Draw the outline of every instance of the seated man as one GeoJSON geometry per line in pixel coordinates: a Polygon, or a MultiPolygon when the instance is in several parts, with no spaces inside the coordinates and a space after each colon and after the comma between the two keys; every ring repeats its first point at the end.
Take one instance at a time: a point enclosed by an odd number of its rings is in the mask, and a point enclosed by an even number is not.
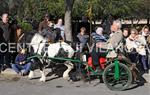
{"type": "Polygon", "coordinates": [[[103,51],[102,49],[97,50],[99,49],[97,47],[96,49],[96,44],[99,44],[107,41],[105,37],[103,35],[103,28],[99,27],[95,30],[97,31],[91,34],[94,42],[95,44],[91,54],[92,56],[92,61],[94,62],[92,62],[95,67],[98,68],[99,68],[99,57],[102,55],[103,51]],[[97,65],[98,65],[98,66],[97,67],[97,65]]]}
{"type": "Polygon", "coordinates": [[[102,27],[98,27],[96,30],[96,32],[91,34],[93,39],[95,42],[95,43],[102,42],[106,42],[107,40],[105,36],[103,36],[103,28],[102,27]]]}
{"type": "Polygon", "coordinates": [[[27,54],[25,53],[25,49],[22,49],[18,55],[17,55],[15,60],[15,64],[12,64],[12,69],[18,74],[20,74],[24,76],[25,75],[27,75],[30,70],[31,66],[31,62],[26,62],[27,54]]]}
{"type": "MultiPolygon", "coordinates": [[[[98,42],[96,42],[96,44],[92,51],[92,59],[94,60],[92,60],[94,65],[99,65],[99,57],[102,55],[101,50],[103,49],[107,50],[108,49],[112,49],[117,47],[122,40],[123,39],[123,35],[121,29],[121,22],[119,20],[115,20],[111,26],[111,30],[112,32],[110,36],[110,37],[107,42],[103,41],[102,43],[102,41],[98,42]]],[[[115,52],[111,51],[113,52],[109,52],[107,55],[107,57],[109,57],[113,58],[117,56],[115,52]]]]}

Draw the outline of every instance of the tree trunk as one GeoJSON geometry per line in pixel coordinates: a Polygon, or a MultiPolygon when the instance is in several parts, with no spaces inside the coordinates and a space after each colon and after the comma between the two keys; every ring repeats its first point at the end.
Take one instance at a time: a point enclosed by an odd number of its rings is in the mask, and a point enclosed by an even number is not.
{"type": "Polygon", "coordinates": [[[72,15],[72,11],[74,0],[65,0],[65,5],[66,3],[65,8],[65,31],[66,41],[71,41],[72,42],[73,41],[72,32],[72,26],[71,22],[72,18],[71,13],[72,15]]]}

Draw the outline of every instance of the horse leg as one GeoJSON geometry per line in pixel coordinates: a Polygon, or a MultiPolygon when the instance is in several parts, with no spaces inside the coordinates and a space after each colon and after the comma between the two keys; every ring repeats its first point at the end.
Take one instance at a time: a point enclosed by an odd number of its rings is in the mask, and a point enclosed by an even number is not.
{"type": "Polygon", "coordinates": [[[33,79],[34,77],[34,71],[32,70],[30,70],[28,77],[29,79],[33,79]]]}
{"type": "Polygon", "coordinates": [[[41,77],[39,81],[41,82],[45,82],[46,81],[46,77],[44,69],[45,69],[43,64],[42,63],[43,63],[42,59],[40,59],[41,63],[40,62],[39,65],[40,69],[41,77]]]}
{"type": "Polygon", "coordinates": [[[66,67],[67,65],[67,69],[68,70],[64,71],[63,76],[63,78],[69,80],[70,78],[69,77],[69,73],[73,68],[73,64],[70,62],[66,62],[65,65],[66,67]]]}
{"type": "Polygon", "coordinates": [[[34,59],[32,62],[30,71],[28,77],[29,79],[33,79],[34,78],[34,74],[35,66],[34,67],[35,64],[34,59]]]}
{"type": "Polygon", "coordinates": [[[41,77],[39,81],[41,82],[45,82],[46,80],[45,72],[44,69],[39,71],[41,72],[41,77]]]}

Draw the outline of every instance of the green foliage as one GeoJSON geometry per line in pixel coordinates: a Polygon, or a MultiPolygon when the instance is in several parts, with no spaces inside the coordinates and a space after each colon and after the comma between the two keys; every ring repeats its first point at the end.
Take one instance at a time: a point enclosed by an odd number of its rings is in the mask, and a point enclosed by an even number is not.
{"type": "Polygon", "coordinates": [[[64,13],[64,1],[62,0],[24,0],[23,6],[24,10],[25,11],[21,11],[24,12],[24,16],[29,17],[36,18],[36,20],[41,20],[42,18],[45,14],[46,13],[50,14],[53,20],[54,19],[58,17],[62,17],[64,13]]]}
{"type": "Polygon", "coordinates": [[[107,17],[109,15],[116,16],[121,18],[125,18],[129,19],[134,18],[145,18],[149,17],[150,13],[150,9],[149,4],[150,6],[150,0],[76,0],[75,4],[74,5],[73,16],[78,17],[80,17],[84,15],[87,15],[87,12],[86,12],[89,8],[90,3],[92,3],[92,11],[93,21],[94,19],[96,20],[100,19],[104,17],[107,17]]]}
{"type": "Polygon", "coordinates": [[[18,19],[18,21],[17,19],[18,23],[22,28],[24,32],[29,32],[33,29],[31,24],[29,24],[26,20],[22,20],[18,19]]]}
{"type": "MultiPolygon", "coordinates": [[[[92,4],[92,16],[93,20],[97,20],[107,16],[109,15],[116,16],[123,18],[130,18],[128,19],[135,18],[149,18],[150,13],[150,9],[149,4],[150,6],[150,0],[75,0],[73,10],[72,17],[75,19],[81,18],[83,16],[88,16],[89,9],[91,4],[92,4]]],[[[17,15],[21,18],[33,18],[38,21],[40,21],[45,13],[49,13],[50,14],[52,19],[56,19],[60,17],[64,17],[65,11],[65,0],[0,0],[1,5],[0,8],[0,13],[4,12],[4,11],[8,12],[12,15],[17,15]]]]}
{"type": "Polygon", "coordinates": [[[88,8],[88,2],[89,4],[88,0],[76,0],[74,4],[72,16],[74,16],[72,17],[76,19],[77,18],[81,18],[82,16],[86,16],[87,14],[87,12],[86,12],[88,8]]]}
{"type": "Polygon", "coordinates": [[[0,14],[2,14],[4,12],[8,12],[8,0],[0,0],[0,14]]]}

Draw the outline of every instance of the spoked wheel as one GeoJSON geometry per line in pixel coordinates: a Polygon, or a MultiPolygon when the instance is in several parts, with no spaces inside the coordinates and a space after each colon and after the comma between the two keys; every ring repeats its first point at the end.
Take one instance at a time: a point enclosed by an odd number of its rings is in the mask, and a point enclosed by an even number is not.
{"type": "Polygon", "coordinates": [[[131,83],[132,81],[132,74],[129,68],[125,65],[121,63],[120,62],[118,66],[118,70],[116,73],[115,69],[116,70],[115,64],[113,63],[112,63],[106,67],[103,74],[103,80],[106,86],[111,90],[118,90],[118,91],[127,89],[131,83]]]}

